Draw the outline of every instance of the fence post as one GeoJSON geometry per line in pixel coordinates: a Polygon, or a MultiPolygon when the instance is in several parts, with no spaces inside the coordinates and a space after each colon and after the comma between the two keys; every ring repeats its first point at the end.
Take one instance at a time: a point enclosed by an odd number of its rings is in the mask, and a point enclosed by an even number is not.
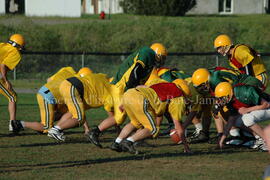
{"type": "Polygon", "coordinates": [[[85,53],[83,52],[81,59],[82,64],[81,64],[83,68],[85,63],[84,62],[84,57],[85,53]]]}
{"type": "Polygon", "coordinates": [[[15,82],[16,78],[16,68],[14,68],[13,73],[13,79],[15,82]]]}
{"type": "Polygon", "coordinates": [[[217,54],[216,56],[216,67],[220,66],[219,65],[219,58],[217,54]]]}

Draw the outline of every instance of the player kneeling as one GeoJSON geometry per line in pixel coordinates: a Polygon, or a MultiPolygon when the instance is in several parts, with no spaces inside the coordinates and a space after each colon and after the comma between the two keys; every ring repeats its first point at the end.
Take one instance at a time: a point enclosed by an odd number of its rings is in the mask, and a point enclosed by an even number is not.
{"type": "Polygon", "coordinates": [[[163,114],[167,111],[169,112],[173,119],[174,124],[178,134],[181,138],[184,146],[185,152],[191,152],[185,138],[184,131],[181,123],[179,122],[185,112],[185,103],[188,97],[191,94],[187,84],[184,80],[178,79],[171,83],[161,83],[155,84],[149,87],[139,87],[131,89],[126,92],[123,97],[123,103],[121,107],[125,110],[130,119],[130,123],[127,124],[122,130],[120,134],[116,139],[111,146],[111,149],[119,152],[124,151],[128,151],[133,154],[137,154],[139,152],[134,148],[133,143],[151,136],[155,138],[158,134],[163,114]],[[131,136],[128,135],[135,130],[137,130],[136,133],[131,136]]]}

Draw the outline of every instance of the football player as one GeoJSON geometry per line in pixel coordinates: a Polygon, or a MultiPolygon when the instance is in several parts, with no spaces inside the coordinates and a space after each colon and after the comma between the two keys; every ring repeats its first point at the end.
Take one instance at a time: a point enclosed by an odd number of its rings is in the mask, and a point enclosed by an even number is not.
{"type": "Polygon", "coordinates": [[[122,97],[125,91],[129,89],[134,88],[139,85],[143,85],[149,77],[154,67],[161,67],[164,63],[166,59],[167,54],[167,50],[162,44],[158,43],[154,43],[149,47],[143,47],[131,54],[120,66],[118,70],[111,83],[112,87],[111,86],[111,91],[114,101],[114,110],[113,114],[114,118],[108,118],[103,121],[95,128],[90,132],[88,137],[90,141],[97,146],[101,146],[99,142],[99,137],[100,133],[113,126],[122,124],[126,116],[124,112],[119,111],[119,107],[121,104],[122,97]]]}
{"type": "MultiPolygon", "coordinates": [[[[232,126],[243,127],[247,127],[256,134],[264,140],[266,140],[262,129],[257,123],[270,119],[270,104],[268,103],[269,99],[269,95],[261,91],[260,89],[253,86],[239,84],[233,85],[228,82],[222,82],[217,85],[215,89],[216,104],[222,107],[226,105],[229,111],[227,112],[228,116],[226,117],[227,123],[223,134],[219,142],[220,149],[221,147],[222,149],[224,141],[228,134],[228,133],[232,126]]],[[[265,142],[263,141],[257,148],[266,152],[267,148],[265,142]]],[[[223,113],[222,108],[220,113],[223,113]]]]}
{"type": "MultiPolygon", "coordinates": [[[[68,108],[68,112],[62,115],[59,121],[56,125],[49,129],[48,136],[53,138],[59,141],[65,141],[65,137],[63,131],[63,130],[79,126],[84,124],[86,119],[85,115],[85,111],[91,108],[97,108],[103,106],[106,111],[110,114],[112,112],[113,104],[113,100],[110,91],[111,86],[108,79],[105,74],[98,74],[92,73],[82,77],[77,75],[71,77],[61,82],[59,88],[59,92],[60,98],[67,107],[68,108]]],[[[109,116],[108,118],[114,118],[110,116],[109,116]]]]}
{"type": "Polygon", "coordinates": [[[11,123],[12,121],[16,120],[16,105],[17,97],[16,93],[12,87],[12,85],[8,79],[7,77],[7,73],[15,68],[17,65],[21,60],[21,51],[24,47],[25,46],[25,42],[24,37],[20,34],[13,34],[9,39],[7,43],[0,43],[0,93],[5,96],[8,100],[9,101],[8,108],[10,121],[9,122],[9,131],[13,131],[11,123]]]}
{"type": "MultiPolygon", "coordinates": [[[[76,74],[75,70],[71,67],[66,67],[62,68],[56,73],[52,76],[47,79],[47,83],[39,89],[39,90],[36,96],[39,107],[40,112],[41,122],[29,122],[16,120],[12,122],[13,129],[15,132],[19,132],[19,131],[24,129],[25,128],[29,128],[42,133],[47,133],[48,129],[52,128],[55,119],[59,119],[55,116],[63,115],[62,114],[67,112],[67,110],[66,106],[62,103],[61,99],[59,85],[66,79],[72,77],[76,74]]],[[[82,76],[82,77],[92,73],[92,70],[86,67],[83,67],[85,68],[81,68],[78,72],[78,75],[82,76]]],[[[86,126],[84,130],[89,131],[88,127],[86,126]]]]}
{"type": "Polygon", "coordinates": [[[219,53],[224,56],[228,56],[229,63],[233,68],[244,74],[250,75],[255,77],[259,79],[263,84],[266,88],[268,81],[266,70],[266,68],[259,54],[252,48],[247,45],[243,44],[241,44],[233,45],[233,43],[229,36],[225,34],[220,35],[215,38],[214,42],[214,47],[217,51],[219,53]]]}
{"type": "Polygon", "coordinates": [[[127,113],[128,117],[130,118],[130,122],[124,127],[119,135],[116,139],[111,145],[111,149],[119,152],[123,150],[126,150],[133,154],[137,154],[137,150],[134,147],[134,142],[144,139],[148,137],[155,137],[158,135],[161,122],[163,114],[167,111],[171,116],[178,134],[181,138],[184,146],[185,152],[190,152],[189,147],[185,139],[184,130],[180,122],[182,117],[185,112],[185,104],[187,99],[190,95],[190,90],[186,82],[182,79],[178,79],[171,83],[166,83],[168,82],[154,84],[149,87],[139,87],[131,89],[124,93],[123,100],[123,108],[127,113]],[[135,131],[137,130],[135,134],[129,136],[131,132],[135,131]]]}

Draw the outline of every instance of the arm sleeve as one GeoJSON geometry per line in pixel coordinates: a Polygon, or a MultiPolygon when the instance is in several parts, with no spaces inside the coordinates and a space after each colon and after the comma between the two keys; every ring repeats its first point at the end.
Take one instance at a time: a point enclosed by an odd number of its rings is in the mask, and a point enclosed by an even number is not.
{"type": "Polygon", "coordinates": [[[246,46],[240,46],[236,49],[235,53],[235,57],[239,63],[241,63],[243,67],[247,66],[254,58],[254,57],[251,52],[249,48],[246,46]]]}
{"type": "Polygon", "coordinates": [[[145,76],[145,72],[143,67],[141,63],[136,63],[135,67],[133,69],[130,74],[128,82],[126,83],[126,87],[127,89],[134,88],[139,85],[140,85],[140,80],[144,78],[145,76]]]}
{"type": "Polygon", "coordinates": [[[9,53],[7,57],[6,56],[2,63],[3,64],[9,68],[11,70],[13,70],[20,61],[21,60],[21,56],[19,52],[15,51],[11,51],[13,52],[9,53]]]}

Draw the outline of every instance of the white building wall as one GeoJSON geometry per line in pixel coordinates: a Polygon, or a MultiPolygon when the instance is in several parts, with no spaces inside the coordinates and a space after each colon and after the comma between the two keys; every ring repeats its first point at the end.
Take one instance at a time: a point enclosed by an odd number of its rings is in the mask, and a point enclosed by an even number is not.
{"type": "Polygon", "coordinates": [[[188,14],[216,14],[220,13],[218,11],[218,0],[198,0],[195,2],[197,2],[196,6],[194,6],[191,10],[186,13],[188,14]]]}
{"type": "Polygon", "coordinates": [[[264,4],[265,4],[264,0],[246,0],[244,1],[234,0],[234,4],[233,11],[234,14],[261,14],[265,13],[265,9],[264,4]]]}
{"type": "Polygon", "coordinates": [[[0,0],[0,14],[5,14],[5,0],[0,0]]]}
{"type": "Polygon", "coordinates": [[[25,15],[28,16],[56,16],[75,17],[80,17],[81,15],[81,0],[25,0],[25,15]]]}

